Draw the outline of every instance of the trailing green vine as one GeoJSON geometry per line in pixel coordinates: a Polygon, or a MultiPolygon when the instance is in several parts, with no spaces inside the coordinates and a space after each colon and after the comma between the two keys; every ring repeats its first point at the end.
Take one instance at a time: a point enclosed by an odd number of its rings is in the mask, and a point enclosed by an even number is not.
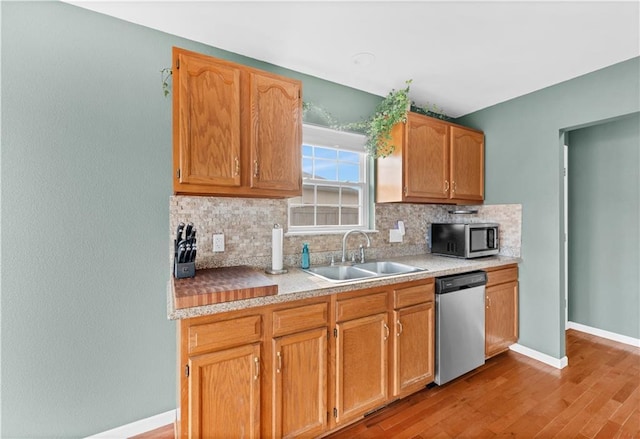
{"type": "Polygon", "coordinates": [[[166,97],[170,94],[171,90],[171,86],[169,83],[172,77],[172,72],[171,68],[167,67],[160,70],[161,74],[162,88],[165,98],[166,97]]]}

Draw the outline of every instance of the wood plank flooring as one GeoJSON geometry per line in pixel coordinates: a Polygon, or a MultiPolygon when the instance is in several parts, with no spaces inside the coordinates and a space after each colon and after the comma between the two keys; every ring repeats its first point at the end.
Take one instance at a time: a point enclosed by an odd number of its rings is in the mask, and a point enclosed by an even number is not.
{"type": "MultiPolygon", "coordinates": [[[[567,353],[570,365],[561,371],[514,352],[510,351],[493,358],[479,369],[442,386],[424,390],[392,404],[356,423],[327,437],[333,439],[379,439],[474,438],[509,437],[532,438],[640,438],[640,349],[569,329],[567,333],[567,353]]],[[[139,436],[135,439],[173,439],[173,426],[168,426],[139,436]]]]}

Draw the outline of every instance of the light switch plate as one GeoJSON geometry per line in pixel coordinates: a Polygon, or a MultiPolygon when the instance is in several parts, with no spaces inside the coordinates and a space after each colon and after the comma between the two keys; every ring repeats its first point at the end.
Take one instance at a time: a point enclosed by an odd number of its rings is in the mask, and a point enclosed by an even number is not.
{"type": "Polygon", "coordinates": [[[213,237],[213,252],[224,252],[225,245],[224,242],[224,234],[214,234],[213,237]]]}

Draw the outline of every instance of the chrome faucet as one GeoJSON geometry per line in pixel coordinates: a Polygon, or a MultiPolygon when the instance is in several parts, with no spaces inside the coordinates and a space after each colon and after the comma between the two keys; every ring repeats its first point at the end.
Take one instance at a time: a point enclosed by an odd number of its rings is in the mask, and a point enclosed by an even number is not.
{"type": "MultiPolygon", "coordinates": [[[[367,247],[370,247],[370,239],[368,235],[362,231],[360,230],[353,229],[346,232],[343,237],[342,244],[342,263],[346,262],[346,241],[348,236],[352,233],[359,233],[363,235],[367,240],[367,247]]],[[[361,262],[364,262],[364,248],[361,246],[360,252],[361,262]]]]}

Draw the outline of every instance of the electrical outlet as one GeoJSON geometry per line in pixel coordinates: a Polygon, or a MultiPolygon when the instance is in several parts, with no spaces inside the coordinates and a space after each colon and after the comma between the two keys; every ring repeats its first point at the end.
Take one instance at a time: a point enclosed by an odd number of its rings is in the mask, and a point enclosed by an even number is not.
{"type": "Polygon", "coordinates": [[[224,234],[214,234],[213,237],[213,252],[224,252],[224,246],[225,248],[224,239],[224,234]]]}

